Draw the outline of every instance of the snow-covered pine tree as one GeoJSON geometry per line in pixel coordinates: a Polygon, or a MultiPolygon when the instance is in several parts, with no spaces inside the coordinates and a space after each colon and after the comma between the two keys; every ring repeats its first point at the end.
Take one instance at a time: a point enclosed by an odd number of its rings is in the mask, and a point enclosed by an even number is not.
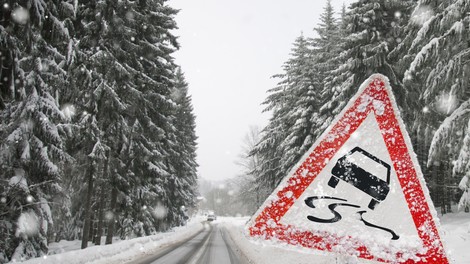
{"type": "Polygon", "coordinates": [[[377,0],[370,1],[360,0],[351,4],[343,22],[347,25],[343,42],[341,45],[343,50],[337,58],[340,65],[329,73],[324,88],[323,94],[327,100],[322,108],[321,116],[326,128],[329,125],[334,117],[342,110],[351,97],[357,90],[360,84],[373,73],[381,73],[389,77],[392,86],[395,90],[395,95],[399,101],[403,94],[400,83],[392,66],[387,57],[388,53],[400,42],[403,37],[402,25],[407,22],[406,18],[409,12],[413,1],[399,1],[377,0]]]}
{"type": "MultiPolygon", "coordinates": [[[[343,4],[343,7],[340,20],[335,19],[334,14],[334,10],[331,4],[331,1],[327,1],[323,12],[320,17],[320,23],[314,28],[318,36],[312,39],[313,57],[312,68],[310,78],[315,79],[315,87],[309,92],[315,94],[315,98],[311,98],[309,102],[305,102],[305,106],[309,106],[310,110],[309,116],[311,125],[307,136],[308,140],[305,141],[302,152],[308,149],[316,138],[322,133],[325,127],[325,123],[321,116],[321,111],[329,98],[324,96],[329,94],[324,92],[325,81],[328,80],[328,74],[339,66],[339,62],[336,56],[342,51],[341,40],[345,37],[346,23],[343,21],[346,14],[346,8],[343,4]]],[[[301,100],[305,101],[309,97],[305,95],[301,100]]]]}
{"type": "MultiPolygon", "coordinates": [[[[79,80],[89,88],[83,90],[78,98],[84,102],[77,102],[78,111],[94,115],[98,125],[95,133],[91,128],[87,134],[95,138],[92,142],[101,142],[110,151],[108,157],[111,170],[108,179],[111,195],[109,204],[113,219],[120,223],[116,231],[114,225],[115,221],[109,221],[107,243],[111,242],[112,235],[117,231],[122,237],[146,235],[165,229],[175,224],[175,218],[166,218],[170,212],[176,211],[168,194],[175,191],[170,189],[176,181],[176,177],[173,173],[170,157],[174,153],[176,144],[175,139],[174,113],[176,105],[170,97],[174,79],[175,66],[171,54],[178,46],[176,39],[169,31],[177,27],[172,17],[177,11],[165,5],[165,1],[89,1],[80,6],[81,26],[78,32],[80,41],[78,46],[75,72],[79,80]]],[[[97,164],[98,169],[105,167],[97,164]]]]}
{"type": "Polygon", "coordinates": [[[316,68],[315,61],[312,54],[317,51],[312,51],[310,43],[301,35],[294,43],[290,59],[284,65],[283,69],[285,72],[281,82],[285,88],[282,92],[284,97],[281,111],[285,114],[281,117],[284,123],[285,129],[283,130],[286,136],[279,145],[280,165],[281,180],[290,170],[313,142],[312,132],[314,125],[311,121],[316,119],[319,106],[320,98],[319,93],[321,86],[321,76],[317,73],[321,73],[321,70],[316,68]]]}
{"type": "Polygon", "coordinates": [[[127,94],[123,80],[130,78],[130,74],[124,69],[117,57],[117,50],[113,45],[117,38],[112,36],[120,28],[114,24],[119,22],[114,16],[115,11],[111,2],[103,1],[89,1],[81,4],[77,12],[77,20],[82,23],[76,23],[73,62],[70,72],[72,88],[65,97],[69,104],[73,105],[78,115],[73,119],[76,127],[70,141],[71,142],[69,151],[73,153],[79,167],[83,169],[75,171],[70,177],[83,179],[83,183],[75,187],[73,201],[86,201],[74,209],[73,215],[79,219],[77,228],[81,229],[82,248],[86,247],[93,237],[91,220],[92,216],[91,211],[95,203],[102,195],[96,191],[107,191],[95,187],[108,183],[111,188],[129,185],[129,181],[126,177],[126,172],[122,170],[122,163],[119,159],[116,149],[123,145],[123,139],[129,130],[124,114],[127,109],[127,105],[123,98],[123,94],[127,94]],[[113,162],[111,166],[114,170],[110,178],[105,178],[104,167],[105,162],[113,162]]]}
{"type": "Polygon", "coordinates": [[[242,174],[235,180],[238,186],[237,191],[235,194],[237,200],[239,200],[244,206],[245,213],[249,215],[253,214],[259,207],[265,198],[270,194],[272,190],[258,183],[259,177],[254,173],[259,172],[259,159],[257,155],[252,153],[257,144],[260,140],[260,132],[258,126],[251,126],[243,141],[241,153],[239,155],[239,159],[237,163],[242,169],[242,174]]]}
{"type": "Polygon", "coordinates": [[[281,79],[278,86],[268,91],[270,93],[263,104],[267,105],[264,111],[272,111],[272,115],[266,127],[262,130],[261,134],[260,141],[254,149],[252,155],[257,155],[261,161],[255,173],[259,178],[257,182],[272,189],[276,186],[283,177],[286,169],[281,161],[283,153],[283,145],[288,135],[288,128],[294,125],[296,120],[288,119],[287,116],[292,106],[295,106],[298,93],[293,94],[295,87],[292,87],[292,82],[296,82],[302,84],[306,84],[307,76],[305,76],[306,67],[300,69],[294,67],[302,64],[304,65],[308,62],[304,60],[311,55],[307,51],[307,39],[302,35],[295,40],[294,45],[292,58],[287,62],[283,66],[285,73],[273,76],[281,79]],[[294,73],[299,73],[292,78],[299,77],[290,83],[288,72],[294,73]]]}
{"type": "MultiPolygon", "coordinates": [[[[461,144],[457,157],[454,164],[453,171],[454,176],[463,176],[459,183],[459,187],[463,192],[458,205],[459,210],[463,210],[468,213],[470,210],[470,104],[467,100],[467,118],[468,122],[466,125],[466,130],[460,131],[463,132],[463,140],[457,140],[457,144],[461,144]]],[[[463,112],[456,110],[455,114],[460,114],[463,112]]],[[[461,128],[465,129],[465,124],[460,124],[461,128]]],[[[458,149],[457,145],[454,144],[458,149]]]]}
{"type": "Polygon", "coordinates": [[[59,107],[60,95],[66,85],[65,71],[68,64],[67,49],[68,49],[70,18],[64,8],[69,2],[37,1],[32,0],[23,2],[9,1],[2,4],[0,35],[1,69],[0,73],[2,81],[0,105],[2,120],[0,129],[1,141],[0,165],[2,169],[1,177],[2,210],[9,209],[7,214],[0,213],[1,233],[7,235],[2,240],[0,262],[10,259],[17,260],[40,256],[47,253],[47,233],[52,224],[52,217],[49,204],[52,198],[61,193],[59,162],[67,159],[67,155],[63,150],[63,143],[58,126],[65,118],[59,107]]]}
{"type": "MultiPolygon", "coordinates": [[[[466,171],[466,173],[462,178],[459,184],[459,187],[463,192],[458,204],[458,208],[459,210],[463,210],[468,213],[470,210],[470,169],[468,165],[468,158],[470,151],[470,150],[463,148],[462,147],[461,154],[462,156],[465,155],[467,156],[466,161],[467,161],[467,165],[464,170],[466,171]],[[465,151],[467,152],[462,152],[465,151]]],[[[468,132],[464,142],[465,145],[468,146],[468,141],[470,137],[468,132]]],[[[459,169],[462,163],[464,162],[456,164],[458,165],[455,167],[459,169]]],[[[464,161],[463,157],[461,160],[464,161]]]]}
{"type": "MultiPolygon", "coordinates": [[[[279,146],[286,137],[285,131],[287,130],[286,124],[283,119],[283,115],[286,109],[282,107],[283,101],[284,100],[283,85],[281,84],[267,92],[272,92],[264,102],[268,105],[264,111],[272,111],[272,115],[267,125],[262,130],[260,134],[260,140],[253,149],[250,155],[259,157],[259,165],[254,169],[253,174],[257,177],[256,182],[259,189],[265,187],[269,190],[273,190],[282,178],[283,176],[280,172],[280,156],[279,146]]],[[[261,197],[262,201],[267,197],[261,197]]]]}
{"type": "Polygon", "coordinates": [[[186,215],[184,210],[179,210],[179,208],[184,208],[188,209],[196,206],[197,186],[197,176],[196,172],[197,166],[196,158],[197,138],[195,131],[196,126],[194,113],[190,95],[188,93],[188,85],[180,68],[176,70],[175,85],[171,96],[173,100],[177,105],[175,116],[175,130],[176,139],[175,152],[177,156],[172,157],[171,162],[173,165],[175,175],[177,179],[176,183],[175,201],[173,202],[175,209],[175,220],[184,223],[186,215]]]}
{"type": "Polygon", "coordinates": [[[146,234],[166,229],[179,223],[180,207],[177,203],[180,198],[176,191],[182,186],[176,172],[176,164],[173,164],[173,158],[184,153],[178,153],[178,140],[175,118],[177,107],[171,96],[175,85],[175,77],[176,67],[172,54],[179,46],[171,31],[177,27],[173,17],[178,12],[166,4],[166,0],[142,1],[137,2],[126,14],[126,18],[134,28],[136,34],[133,41],[136,47],[132,49],[134,58],[132,66],[137,70],[134,75],[138,90],[142,92],[142,96],[136,103],[142,107],[136,108],[136,119],[143,129],[143,133],[138,137],[134,138],[131,148],[135,153],[145,153],[148,158],[135,158],[132,164],[133,171],[139,171],[143,174],[135,176],[142,180],[142,185],[133,192],[145,194],[138,200],[142,208],[146,208],[147,212],[142,212],[141,222],[146,226],[146,234]],[[178,195],[178,199],[172,199],[171,195],[178,195]]]}
{"type": "MultiPolygon", "coordinates": [[[[331,4],[331,0],[328,0],[324,8],[324,12],[320,16],[320,22],[315,29],[318,36],[312,39],[312,43],[314,48],[315,58],[315,68],[320,71],[318,74],[321,80],[325,80],[327,73],[337,67],[336,55],[341,51],[339,44],[341,42],[342,32],[346,29],[342,19],[339,22],[334,16],[334,10],[331,4]]],[[[343,6],[341,17],[345,16],[346,12],[345,6],[343,6]]]]}
{"type": "Polygon", "coordinates": [[[336,67],[335,57],[339,51],[338,44],[340,37],[339,25],[334,17],[334,11],[329,0],[320,18],[320,23],[315,29],[319,37],[309,40],[301,36],[295,40],[290,59],[283,66],[284,73],[274,76],[281,79],[279,86],[269,91],[271,93],[265,101],[268,106],[266,110],[272,110],[273,114],[269,124],[263,131],[260,144],[253,150],[253,154],[259,155],[260,160],[259,173],[255,174],[263,178],[260,182],[270,181],[269,186],[275,186],[289,171],[311,145],[321,132],[319,128],[323,125],[323,121],[319,117],[318,113],[323,100],[321,96],[324,80],[327,73],[336,67]]]}
{"type": "Polygon", "coordinates": [[[315,29],[317,36],[309,41],[308,44],[299,43],[298,47],[294,49],[293,60],[286,63],[291,68],[285,68],[287,78],[290,82],[288,92],[292,96],[295,107],[291,107],[287,115],[287,120],[295,120],[294,125],[288,127],[287,137],[281,146],[283,150],[282,155],[281,163],[283,167],[283,172],[286,173],[297,163],[300,158],[310,147],[321,132],[320,126],[324,125],[318,114],[321,106],[324,102],[324,98],[322,98],[323,82],[327,76],[327,73],[336,68],[337,64],[335,57],[340,50],[338,44],[341,38],[341,31],[340,26],[334,16],[334,10],[331,4],[328,0],[320,17],[320,22],[315,29]]]}
{"type": "Polygon", "coordinates": [[[408,26],[408,35],[403,49],[407,51],[403,64],[407,66],[403,82],[407,90],[414,91],[419,97],[412,121],[413,128],[417,136],[418,144],[423,146],[422,155],[428,166],[427,175],[432,185],[430,189],[434,202],[441,207],[442,214],[447,212],[450,206],[450,195],[446,186],[451,185],[456,185],[461,177],[465,178],[468,171],[468,131],[470,116],[470,89],[467,84],[469,80],[469,69],[468,56],[470,50],[467,42],[470,38],[468,27],[464,26],[470,21],[468,13],[470,9],[466,1],[439,1],[423,0],[418,3],[408,26]],[[451,178],[450,174],[460,178],[451,178]]]}

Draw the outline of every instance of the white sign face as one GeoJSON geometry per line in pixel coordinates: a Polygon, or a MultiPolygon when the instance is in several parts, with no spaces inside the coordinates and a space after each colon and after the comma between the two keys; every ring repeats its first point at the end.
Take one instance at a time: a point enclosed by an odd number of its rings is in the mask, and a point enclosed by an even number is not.
{"type": "Polygon", "coordinates": [[[449,263],[437,229],[436,214],[409,139],[399,113],[386,77],[376,73],[366,81],[329,128],[318,139],[293,170],[281,183],[247,224],[249,235],[266,239],[273,239],[297,246],[328,252],[358,257],[362,262],[427,263],[449,263]]]}
{"type": "Polygon", "coordinates": [[[303,228],[307,230],[315,230],[351,236],[365,242],[372,248],[377,248],[380,252],[384,247],[401,249],[404,245],[408,246],[413,245],[415,252],[423,251],[422,244],[417,232],[394,168],[390,166],[392,163],[376,120],[371,112],[364,121],[327,164],[312,183],[295,202],[281,219],[280,223],[303,228]],[[370,177],[378,177],[378,182],[388,186],[389,190],[383,199],[378,199],[373,186],[375,182],[368,184],[368,188],[364,190],[355,185],[359,181],[372,181],[370,177]],[[341,166],[341,158],[345,158],[343,162],[346,168],[341,175],[337,175],[340,171],[333,168],[341,166]],[[369,154],[386,164],[390,169],[367,156],[364,152],[369,154]],[[368,207],[372,200],[377,202],[373,209],[368,207]],[[333,186],[328,185],[330,180],[338,182],[333,186]],[[364,169],[356,173],[354,170],[359,168],[364,169]],[[387,174],[390,170],[389,180],[387,182],[387,174]],[[366,225],[366,221],[372,225],[366,225]],[[365,175],[366,171],[370,175],[365,175]],[[354,149],[358,150],[351,153],[354,149]]]}

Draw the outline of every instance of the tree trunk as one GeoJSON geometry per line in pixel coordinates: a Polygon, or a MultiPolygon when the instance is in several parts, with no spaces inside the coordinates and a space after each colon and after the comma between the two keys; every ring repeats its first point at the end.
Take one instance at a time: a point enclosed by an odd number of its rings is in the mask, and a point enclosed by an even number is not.
{"type": "Polygon", "coordinates": [[[84,222],[82,241],[81,248],[83,249],[87,247],[90,227],[91,221],[90,217],[91,215],[91,200],[93,193],[93,186],[94,162],[90,159],[89,161],[90,163],[87,174],[87,183],[88,181],[87,193],[84,210],[85,213],[84,222]]]}
{"type": "MultiPolygon", "coordinates": [[[[101,243],[101,238],[103,231],[104,210],[103,210],[105,198],[106,198],[106,190],[105,183],[103,183],[101,187],[101,193],[99,202],[98,221],[97,233],[95,239],[95,245],[100,245],[101,243]]],[[[103,176],[104,179],[108,179],[109,161],[109,151],[107,151],[106,155],[107,159],[104,161],[103,176]]]]}
{"type": "MultiPolygon", "coordinates": [[[[102,188],[99,201],[98,216],[98,222],[97,227],[96,234],[94,238],[94,243],[95,245],[99,245],[101,244],[101,240],[103,225],[103,216],[104,218],[103,209],[103,201],[105,197],[104,192],[105,192],[102,188]]],[[[104,188],[104,187],[105,186],[101,187],[104,188]]]]}
{"type": "Polygon", "coordinates": [[[93,208],[92,209],[91,207],[90,212],[92,212],[90,215],[90,220],[89,231],[88,240],[89,242],[93,242],[94,241],[95,231],[94,224],[94,220],[96,213],[96,211],[95,211],[93,212],[93,208]]]}
{"type": "Polygon", "coordinates": [[[109,220],[108,218],[108,229],[107,233],[106,240],[105,244],[112,244],[112,239],[114,235],[114,227],[116,219],[116,212],[117,196],[118,192],[116,188],[114,187],[112,187],[111,197],[110,206],[110,211],[112,212],[112,216],[109,220]]]}

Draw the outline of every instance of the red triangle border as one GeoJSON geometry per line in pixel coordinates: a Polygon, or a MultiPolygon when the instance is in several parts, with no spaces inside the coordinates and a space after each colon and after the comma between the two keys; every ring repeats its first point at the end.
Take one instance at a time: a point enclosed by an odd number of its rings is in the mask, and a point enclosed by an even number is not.
{"type": "MultiPolygon", "coordinates": [[[[291,173],[289,178],[281,183],[282,188],[268,198],[271,202],[257,212],[256,217],[249,221],[248,231],[250,235],[256,237],[260,236],[269,239],[277,239],[292,244],[308,248],[325,251],[334,252],[333,248],[345,242],[353,243],[355,250],[354,254],[361,258],[383,262],[389,262],[373,255],[362,242],[350,237],[343,237],[324,232],[298,231],[292,226],[280,223],[280,219],[286,214],[289,209],[315,179],[325,166],[361,124],[370,112],[373,112],[378,124],[409,208],[419,236],[427,250],[425,254],[417,255],[422,260],[406,260],[402,263],[437,263],[442,264],[449,263],[445,253],[431,209],[435,212],[434,206],[430,207],[426,198],[429,197],[426,185],[422,187],[419,177],[423,178],[416,158],[411,156],[412,148],[409,138],[400,117],[394,113],[399,113],[392,93],[388,89],[388,80],[384,75],[374,74],[363,84],[357,94],[348,104],[333,123],[335,124],[320,137],[321,141],[316,143],[309,151],[309,155],[303,158],[303,163],[291,173]],[[373,102],[375,100],[382,102],[384,107],[380,109],[376,109],[373,102]],[[394,133],[385,133],[391,129],[394,133]],[[364,102],[368,102],[364,110],[364,102]],[[334,140],[327,139],[334,136],[334,140]]],[[[396,259],[401,259],[403,254],[398,254],[396,259]]]]}

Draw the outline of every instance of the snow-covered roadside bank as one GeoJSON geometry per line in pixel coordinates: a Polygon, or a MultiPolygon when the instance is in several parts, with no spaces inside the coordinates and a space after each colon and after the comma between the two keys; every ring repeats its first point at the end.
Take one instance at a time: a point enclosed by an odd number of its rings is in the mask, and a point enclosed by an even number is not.
{"type": "MultiPolygon", "coordinates": [[[[189,223],[185,226],[172,229],[171,231],[151,236],[119,241],[110,245],[93,246],[82,250],[74,250],[54,255],[50,255],[40,258],[31,259],[20,263],[31,264],[84,264],[82,263],[97,264],[126,263],[133,259],[148,255],[166,246],[177,243],[184,240],[201,231],[204,227],[199,218],[198,220],[189,223]]],[[[68,246],[74,248],[71,244],[68,246]]],[[[16,260],[9,263],[17,262],[16,260]]]]}
{"type": "Polygon", "coordinates": [[[440,218],[442,228],[441,229],[441,235],[443,236],[444,244],[453,263],[458,264],[465,264],[470,262],[470,253],[469,249],[470,241],[470,213],[459,212],[461,213],[453,213],[442,216],[440,218]]]}
{"type": "MultiPolygon", "coordinates": [[[[298,247],[287,245],[283,243],[277,243],[274,241],[264,241],[248,238],[245,234],[245,225],[249,218],[245,217],[241,218],[220,218],[220,222],[227,228],[234,242],[254,264],[276,264],[295,263],[302,264],[313,263],[320,264],[343,263],[378,263],[376,262],[362,260],[359,262],[354,258],[319,252],[315,254],[308,250],[298,247]]],[[[469,263],[470,255],[468,248],[470,240],[470,214],[461,212],[462,213],[448,214],[440,217],[442,239],[452,264],[464,264],[469,263]]]]}
{"type": "Polygon", "coordinates": [[[318,252],[318,254],[314,254],[309,250],[272,241],[259,240],[248,238],[245,234],[245,225],[249,218],[245,217],[241,218],[225,219],[221,218],[220,220],[227,229],[234,242],[244,253],[251,262],[257,264],[283,264],[287,263],[306,264],[314,263],[319,264],[344,263],[355,263],[353,258],[329,254],[322,254],[322,252],[318,252]]]}

